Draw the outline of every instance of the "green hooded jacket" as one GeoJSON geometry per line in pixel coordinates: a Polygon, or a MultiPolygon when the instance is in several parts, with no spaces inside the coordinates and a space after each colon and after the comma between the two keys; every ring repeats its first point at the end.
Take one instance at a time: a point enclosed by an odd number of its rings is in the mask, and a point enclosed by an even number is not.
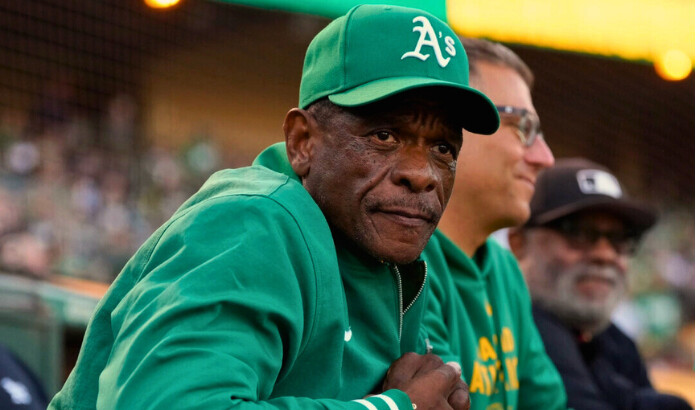
{"type": "Polygon", "coordinates": [[[427,298],[423,288],[426,276],[425,264],[419,261],[409,270],[377,262],[335,244],[333,235],[321,211],[291,170],[283,144],[278,144],[263,152],[251,167],[217,172],[158,229],[131,258],[99,303],[88,326],[78,361],[62,390],[52,399],[49,409],[259,409],[413,409],[408,395],[396,389],[361,399],[369,394],[378,392],[389,365],[407,351],[426,352],[426,332],[421,326],[427,298]]]}

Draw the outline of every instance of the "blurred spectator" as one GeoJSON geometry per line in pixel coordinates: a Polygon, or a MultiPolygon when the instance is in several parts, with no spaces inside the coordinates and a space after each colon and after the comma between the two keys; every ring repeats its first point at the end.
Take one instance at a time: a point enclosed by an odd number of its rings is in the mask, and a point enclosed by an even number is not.
{"type": "Polygon", "coordinates": [[[203,176],[208,175],[219,168],[221,159],[217,148],[211,139],[206,136],[197,136],[191,145],[185,147],[184,157],[187,168],[191,175],[200,180],[203,176]]]}
{"type": "Polygon", "coordinates": [[[10,270],[29,274],[38,277],[46,277],[50,272],[50,257],[48,247],[40,239],[28,232],[21,232],[4,236],[0,244],[0,260],[3,266],[10,270]]]}
{"type": "Polygon", "coordinates": [[[511,247],[519,262],[532,296],[534,318],[548,354],[561,374],[567,393],[569,406],[578,410],[627,409],[690,409],[689,404],[679,397],[658,392],[651,385],[645,364],[634,342],[611,322],[611,314],[627,292],[627,273],[629,258],[642,236],[657,220],[657,214],[645,205],[627,197],[616,178],[604,167],[583,159],[562,159],[552,168],[544,171],[538,178],[531,206],[532,212],[527,224],[511,231],[509,237],[511,247]]]}
{"type": "Polygon", "coordinates": [[[8,191],[1,187],[0,188],[0,238],[4,235],[18,230],[21,228],[22,220],[22,211],[12,195],[8,191]]]}
{"type": "Polygon", "coordinates": [[[34,143],[27,141],[17,141],[10,145],[6,155],[6,163],[10,172],[20,175],[26,175],[34,171],[39,166],[39,151],[34,143]]]}

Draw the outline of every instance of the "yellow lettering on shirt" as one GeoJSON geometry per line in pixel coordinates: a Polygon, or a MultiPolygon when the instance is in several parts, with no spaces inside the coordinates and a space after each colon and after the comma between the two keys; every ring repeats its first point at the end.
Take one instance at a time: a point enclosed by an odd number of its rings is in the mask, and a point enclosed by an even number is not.
{"type": "Polygon", "coordinates": [[[470,394],[482,395],[496,397],[499,393],[504,391],[513,392],[519,389],[517,350],[515,344],[513,333],[509,327],[502,327],[500,334],[493,334],[479,338],[471,379],[469,386],[470,394]]]}
{"type": "Polygon", "coordinates": [[[506,368],[508,376],[508,381],[506,385],[506,390],[512,390],[519,389],[519,382],[517,370],[518,357],[505,358],[506,368]]]}
{"type": "Polygon", "coordinates": [[[495,364],[493,364],[489,366],[488,367],[490,379],[493,385],[493,388],[494,392],[498,392],[497,381],[498,372],[497,374],[497,368],[495,364]]]}
{"type": "Polygon", "coordinates": [[[489,360],[496,360],[497,356],[495,351],[493,347],[489,341],[486,337],[482,337],[479,339],[479,343],[480,357],[483,363],[489,360]]]}
{"type": "Polygon", "coordinates": [[[481,368],[481,364],[477,361],[475,361],[473,370],[472,374],[472,378],[469,386],[470,390],[470,393],[475,393],[477,392],[481,394],[485,394],[484,387],[484,382],[482,377],[481,368]]]}
{"type": "Polygon", "coordinates": [[[492,316],[493,311],[492,307],[488,301],[485,301],[484,303],[484,307],[486,312],[488,316],[492,316]]]}
{"type": "Polygon", "coordinates": [[[501,337],[501,344],[503,352],[507,353],[511,352],[515,350],[515,343],[513,335],[511,330],[507,327],[503,327],[501,337]]]}
{"type": "Polygon", "coordinates": [[[490,377],[488,368],[485,366],[481,366],[480,369],[482,373],[482,378],[485,382],[486,389],[486,393],[485,394],[489,396],[492,394],[493,390],[493,381],[490,377]]]}

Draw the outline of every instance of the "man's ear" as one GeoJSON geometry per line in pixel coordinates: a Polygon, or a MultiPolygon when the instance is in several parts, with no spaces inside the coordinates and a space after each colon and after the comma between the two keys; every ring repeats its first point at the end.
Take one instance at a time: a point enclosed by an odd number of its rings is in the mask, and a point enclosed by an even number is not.
{"type": "Polygon", "coordinates": [[[311,160],[313,156],[313,146],[314,140],[312,137],[316,124],[312,116],[305,110],[294,108],[289,111],[284,119],[283,129],[285,137],[288,159],[294,171],[302,180],[308,175],[311,165],[311,160]]]}
{"type": "Polygon", "coordinates": [[[520,262],[525,256],[525,243],[526,239],[525,236],[525,232],[520,228],[510,228],[508,231],[508,238],[510,249],[515,256],[520,262]]]}

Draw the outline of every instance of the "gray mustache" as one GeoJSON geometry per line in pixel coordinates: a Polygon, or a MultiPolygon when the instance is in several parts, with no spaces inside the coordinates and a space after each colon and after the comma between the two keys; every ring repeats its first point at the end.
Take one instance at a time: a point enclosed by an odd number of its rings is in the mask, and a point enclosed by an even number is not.
{"type": "Polygon", "coordinates": [[[623,273],[617,268],[610,266],[596,266],[586,265],[577,270],[576,274],[576,278],[590,277],[608,280],[613,282],[620,281],[624,281],[623,273]]]}
{"type": "Polygon", "coordinates": [[[425,201],[413,199],[399,198],[394,198],[387,200],[373,199],[367,200],[367,208],[371,211],[379,211],[385,209],[395,208],[410,209],[418,211],[421,214],[425,216],[433,223],[437,223],[442,215],[442,210],[435,207],[425,201]]]}

